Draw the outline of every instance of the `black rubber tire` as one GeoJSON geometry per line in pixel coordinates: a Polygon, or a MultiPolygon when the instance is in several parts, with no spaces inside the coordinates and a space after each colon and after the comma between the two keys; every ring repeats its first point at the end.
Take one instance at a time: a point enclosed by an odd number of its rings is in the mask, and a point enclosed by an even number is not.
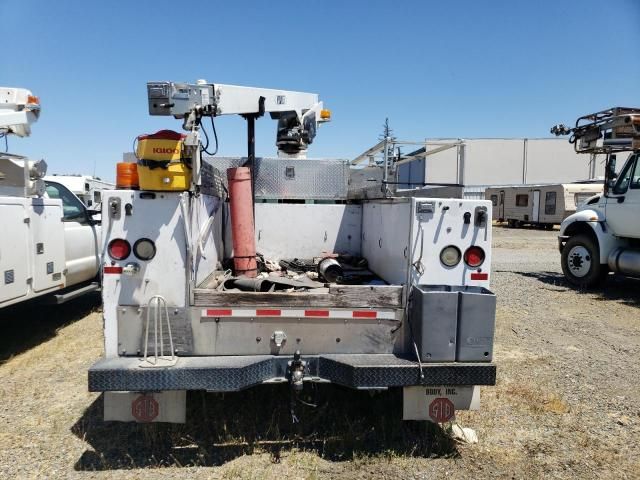
{"type": "Polygon", "coordinates": [[[600,264],[600,259],[599,248],[596,241],[588,235],[583,234],[579,234],[568,239],[562,250],[561,261],[561,267],[566,279],[573,285],[580,288],[589,289],[600,285],[605,280],[608,273],[608,266],[600,264]],[[569,253],[575,246],[583,246],[589,253],[591,261],[591,266],[587,274],[582,277],[575,276],[571,271],[569,264],[569,253]]]}

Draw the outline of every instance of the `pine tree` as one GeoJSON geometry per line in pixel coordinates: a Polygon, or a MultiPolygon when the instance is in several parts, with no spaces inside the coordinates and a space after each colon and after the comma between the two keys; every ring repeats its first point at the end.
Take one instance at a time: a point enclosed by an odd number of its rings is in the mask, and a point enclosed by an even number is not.
{"type": "Polygon", "coordinates": [[[379,140],[383,140],[388,139],[387,150],[388,158],[392,158],[394,154],[394,143],[397,138],[393,135],[393,131],[390,126],[388,117],[387,117],[383,126],[383,132],[379,136],[379,140]]]}
{"type": "Polygon", "coordinates": [[[393,131],[390,126],[388,117],[387,117],[383,126],[383,131],[382,133],[379,137],[380,140],[385,140],[383,139],[387,138],[391,141],[395,140],[395,136],[393,135],[393,131]]]}

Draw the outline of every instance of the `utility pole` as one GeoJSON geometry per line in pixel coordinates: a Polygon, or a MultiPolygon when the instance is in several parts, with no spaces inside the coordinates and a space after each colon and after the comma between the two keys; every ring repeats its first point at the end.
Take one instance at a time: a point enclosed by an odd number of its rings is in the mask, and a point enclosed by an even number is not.
{"type": "Polygon", "coordinates": [[[383,126],[383,133],[379,137],[380,140],[384,140],[384,149],[383,153],[384,157],[383,189],[384,191],[387,187],[386,183],[388,180],[389,159],[390,155],[391,157],[389,149],[394,147],[392,145],[396,138],[393,135],[393,131],[390,127],[388,117],[387,117],[383,126]]]}

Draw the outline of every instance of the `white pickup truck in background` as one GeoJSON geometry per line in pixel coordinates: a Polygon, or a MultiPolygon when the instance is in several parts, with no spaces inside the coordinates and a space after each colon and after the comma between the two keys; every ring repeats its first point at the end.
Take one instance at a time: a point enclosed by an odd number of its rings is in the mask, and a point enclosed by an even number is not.
{"type": "MultiPolygon", "coordinates": [[[[45,161],[32,161],[25,157],[8,153],[0,153],[0,217],[5,231],[0,236],[0,308],[38,297],[48,295],[58,303],[98,289],[98,277],[100,234],[99,220],[93,219],[96,212],[89,210],[66,186],[54,181],[45,181],[46,165],[45,161]]],[[[30,135],[30,124],[38,120],[40,108],[38,99],[25,89],[0,87],[0,137],[12,134],[23,137],[30,135]]]]}

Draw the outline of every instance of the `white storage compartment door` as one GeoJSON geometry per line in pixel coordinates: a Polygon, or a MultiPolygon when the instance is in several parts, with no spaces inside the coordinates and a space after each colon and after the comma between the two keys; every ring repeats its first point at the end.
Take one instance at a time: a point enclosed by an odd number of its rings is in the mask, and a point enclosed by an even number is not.
{"type": "Polygon", "coordinates": [[[116,267],[115,273],[110,269],[105,269],[103,277],[103,299],[105,306],[105,318],[107,306],[122,305],[146,305],[151,297],[158,295],[163,296],[170,307],[184,307],[186,298],[187,265],[187,252],[184,222],[180,205],[182,194],[171,192],[154,192],[110,191],[105,194],[102,219],[103,243],[104,254],[103,261],[105,267],[116,267]],[[109,242],[116,238],[127,240],[132,248],[139,239],[150,239],[156,247],[156,254],[149,260],[140,260],[132,251],[128,257],[120,261],[113,260],[107,253],[109,242]],[[136,264],[140,270],[135,275],[128,275],[116,270],[129,264],[136,264]],[[119,203],[117,219],[110,216],[109,206],[113,202],[119,203]]]}
{"type": "Polygon", "coordinates": [[[28,291],[29,265],[30,265],[29,252],[28,225],[25,221],[26,216],[25,205],[16,203],[12,204],[0,204],[0,215],[6,228],[0,237],[0,303],[26,295],[28,291]]]}
{"type": "Polygon", "coordinates": [[[411,280],[413,284],[426,285],[467,285],[488,287],[490,279],[491,253],[491,202],[483,200],[433,199],[413,198],[412,233],[413,237],[411,251],[411,280]],[[484,251],[485,257],[481,265],[475,268],[469,267],[462,258],[455,266],[447,267],[440,261],[440,254],[444,248],[449,246],[457,248],[462,256],[469,247],[478,246],[484,251]],[[476,224],[476,216],[479,211],[486,212],[486,221],[481,224],[476,224]],[[468,224],[464,219],[468,214],[468,224]]]}
{"type": "Polygon", "coordinates": [[[65,269],[65,244],[64,225],[62,221],[63,213],[62,204],[58,201],[39,199],[33,199],[30,220],[32,236],[33,274],[33,291],[38,292],[64,286],[63,270],[65,269]]]}

